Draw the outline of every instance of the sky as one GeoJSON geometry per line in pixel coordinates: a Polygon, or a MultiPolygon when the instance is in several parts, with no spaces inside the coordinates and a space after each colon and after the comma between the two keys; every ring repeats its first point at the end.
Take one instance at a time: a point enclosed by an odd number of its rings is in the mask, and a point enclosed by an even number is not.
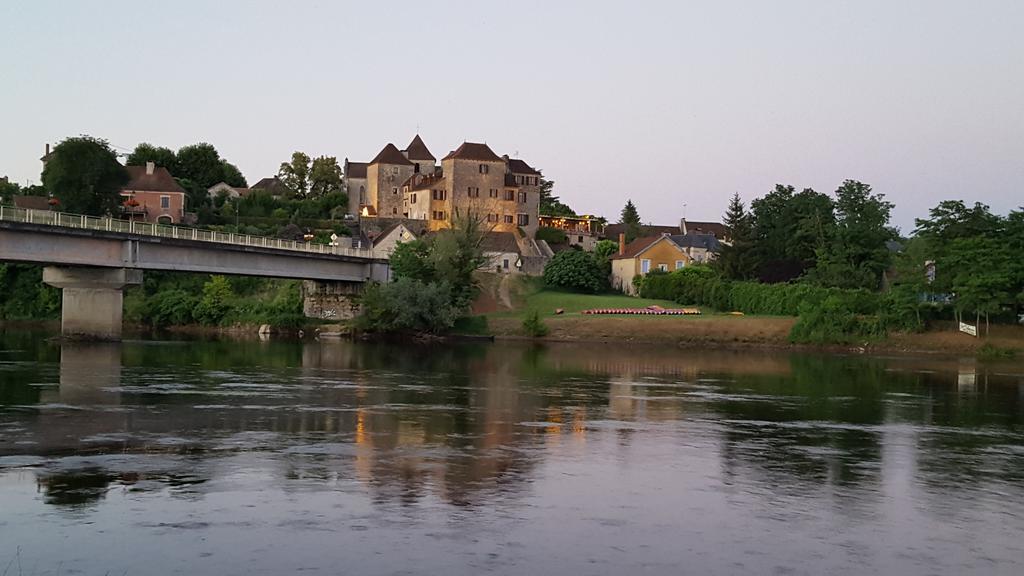
{"type": "Polygon", "coordinates": [[[499,154],[518,155],[555,182],[555,193],[580,213],[600,214],[616,222],[626,199],[633,199],[645,223],[720,219],[733,192],[749,202],[780,183],[832,193],[846,178],[866,182],[896,204],[892,219],[905,233],[941,199],[981,201],[1003,214],[1024,202],[1024,1],[947,1],[937,0],[630,2],[581,1],[199,2],[74,2],[2,0],[0,12],[0,173],[19,183],[38,182],[44,144],[83,134],[104,138],[123,153],[142,141],[173,148],[203,141],[211,143],[252,182],[273,174],[294,150],[367,162],[389,141],[403,149],[418,131],[438,159],[464,141],[486,142],[499,154]]]}

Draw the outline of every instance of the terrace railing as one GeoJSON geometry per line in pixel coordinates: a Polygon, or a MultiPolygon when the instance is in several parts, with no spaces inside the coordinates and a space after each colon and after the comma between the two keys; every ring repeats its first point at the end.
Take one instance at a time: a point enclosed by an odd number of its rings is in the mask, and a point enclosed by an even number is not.
{"type": "Polygon", "coordinates": [[[98,217],[52,211],[27,209],[0,205],[0,220],[80,229],[127,233],[139,235],[256,247],[270,248],[308,253],[331,254],[367,258],[372,257],[372,251],[368,249],[347,247],[295,241],[262,236],[221,232],[161,224],[123,220],[107,217],[98,217]]]}

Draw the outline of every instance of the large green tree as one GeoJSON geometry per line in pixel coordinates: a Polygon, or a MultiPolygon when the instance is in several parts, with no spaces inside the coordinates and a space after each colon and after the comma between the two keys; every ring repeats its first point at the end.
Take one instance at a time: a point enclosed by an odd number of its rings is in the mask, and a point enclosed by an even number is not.
{"type": "Polygon", "coordinates": [[[772,192],[751,202],[754,226],[753,236],[756,244],[752,252],[760,280],[773,282],[790,280],[799,276],[815,264],[817,251],[828,243],[835,224],[834,205],[830,197],[808,188],[796,194],[794,186],[777,185],[772,192]]]}
{"type": "Polygon", "coordinates": [[[749,279],[755,276],[756,268],[752,252],[754,247],[752,214],[748,213],[738,193],[735,193],[731,199],[724,217],[724,224],[728,233],[729,243],[723,243],[720,254],[714,261],[714,266],[726,277],[732,279],[749,279]]]}
{"type": "Polygon", "coordinates": [[[322,198],[334,193],[341,191],[342,185],[342,176],[343,172],[337,161],[336,157],[321,156],[312,160],[312,162],[309,172],[309,186],[310,196],[314,198],[322,198]]]}
{"type": "Polygon", "coordinates": [[[173,175],[178,175],[178,165],[177,157],[174,151],[168,148],[155,146],[149,143],[144,142],[137,145],[134,150],[130,153],[126,160],[126,165],[133,166],[143,166],[148,162],[153,162],[158,166],[164,167],[173,175]]]}
{"type": "Polygon", "coordinates": [[[308,155],[299,151],[297,151],[292,154],[290,162],[282,162],[279,168],[278,176],[294,197],[301,199],[305,199],[309,193],[310,185],[311,160],[308,155]]]}
{"type": "Polygon", "coordinates": [[[842,288],[864,288],[873,290],[879,287],[883,272],[890,267],[892,256],[887,243],[897,237],[896,232],[888,225],[893,204],[885,200],[883,194],[873,194],[869,185],[853,180],[847,180],[836,190],[834,230],[826,244],[817,250],[817,262],[809,277],[823,285],[842,288]]]}
{"type": "Polygon", "coordinates": [[[627,243],[637,238],[641,232],[641,219],[635,204],[629,199],[620,214],[619,224],[625,224],[625,239],[627,243]]]}
{"type": "Polygon", "coordinates": [[[129,174],[118,161],[115,153],[106,141],[88,136],[67,138],[56,146],[42,173],[43,186],[59,201],[60,210],[96,216],[117,213],[121,203],[120,188],[129,181],[129,174]]]}

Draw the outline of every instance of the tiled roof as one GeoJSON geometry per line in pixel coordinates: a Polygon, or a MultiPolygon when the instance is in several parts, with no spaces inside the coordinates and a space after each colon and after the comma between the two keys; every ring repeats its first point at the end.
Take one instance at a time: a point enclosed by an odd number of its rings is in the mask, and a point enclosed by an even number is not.
{"type": "Polygon", "coordinates": [[[516,174],[523,174],[540,176],[542,173],[531,167],[524,161],[520,159],[513,159],[509,158],[507,162],[510,172],[516,174]]]}
{"type": "Polygon", "coordinates": [[[685,220],[687,233],[704,233],[711,234],[720,239],[726,238],[728,235],[728,231],[726,226],[719,222],[702,222],[685,220]]]}
{"type": "Polygon", "coordinates": [[[480,143],[475,143],[465,142],[455,150],[449,153],[443,160],[456,159],[495,162],[505,162],[502,158],[496,155],[486,144],[480,143]]]}
{"type": "Polygon", "coordinates": [[[121,188],[125,190],[177,193],[185,194],[184,190],[174,179],[166,168],[159,166],[155,167],[152,174],[147,174],[147,166],[126,166],[125,170],[129,173],[130,181],[121,188]]]}
{"type": "Polygon", "coordinates": [[[372,165],[377,164],[400,165],[412,165],[413,163],[408,160],[392,143],[388,143],[369,164],[372,165]]]}
{"type": "Polygon", "coordinates": [[[624,254],[616,254],[610,259],[631,259],[635,257],[658,241],[669,237],[666,235],[657,235],[653,236],[647,236],[638,238],[626,245],[624,254]]]}
{"type": "Polygon", "coordinates": [[[347,178],[358,179],[363,179],[367,178],[367,169],[368,163],[362,162],[348,162],[346,165],[346,170],[345,175],[347,178]]]}
{"type": "Polygon", "coordinates": [[[442,173],[436,171],[435,173],[420,177],[417,182],[414,175],[414,182],[410,189],[414,191],[419,190],[428,189],[445,180],[442,173]]]}
{"type": "Polygon", "coordinates": [[[487,252],[519,253],[519,247],[513,232],[489,232],[484,234],[481,244],[482,251],[487,252]]]}
{"type": "Polygon", "coordinates": [[[252,190],[264,190],[269,192],[273,195],[282,195],[287,192],[287,188],[279,178],[275,177],[268,177],[262,179],[249,188],[252,190]]]}
{"type": "Polygon", "coordinates": [[[13,199],[15,207],[19,208],[35,210],[50,210],[49,198],[40,196],[14,196],[13,199]]]}
{"type": "MultiPolygon", "coordinates": [[[[641,235],[654,237],[666,234],[672,235],[681,233],[681,229],[677,226],[663,226],[643,225],[641,228],[641,235]]],[[[627,224],[611,224],[605,227],[604,234],[606,238],[617,240],[619,234],[627,232],[627,224]]]]}
{"type": "Polygon", "coordinates": [[[412,161],[415,160],[424,160],[435,161],[436,159],[427,148],[418,133],[406,149],[407,158],[412,161]]]}
{"type": "Polygon", "coordinates": [[[671,240],[678,246],[682,248],[703,248],[711,252],[716,252],[720,251],[721,245],[718,239],[713,234],[697,233],[692,232],[684,235],[680,234],[670,236],[671,240]]]}

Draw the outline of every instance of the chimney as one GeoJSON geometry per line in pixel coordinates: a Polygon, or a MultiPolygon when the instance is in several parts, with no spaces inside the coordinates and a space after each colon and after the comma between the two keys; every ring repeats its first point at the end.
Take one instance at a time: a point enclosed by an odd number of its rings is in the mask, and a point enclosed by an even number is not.
{"type": "Polygon", "coordinates": [[[685,235],[687,234],[687,227],[685,219],[685,217],[684,217],[680,219],[680,229],[682,234],[685,235]]]}
{"type": "Polygon", "coordinates": [[[625,233],[620,233],[618,238],[619,246],[619,250],[618,252],[620,256],[625,254],[625,233]]]}
{"type": "Polygon", "coordinates": [[[50,145],[51,144],[47,143],[45,145],[45,154],[47,157],[50,153],[50,145]]]}
{"type": "Polygon", "coordinates": [[[153,175],[155,170],[155,163],[151,161],[147,161],[149,162],[146,162],[146,174],[149,175],[153,175]]]}

